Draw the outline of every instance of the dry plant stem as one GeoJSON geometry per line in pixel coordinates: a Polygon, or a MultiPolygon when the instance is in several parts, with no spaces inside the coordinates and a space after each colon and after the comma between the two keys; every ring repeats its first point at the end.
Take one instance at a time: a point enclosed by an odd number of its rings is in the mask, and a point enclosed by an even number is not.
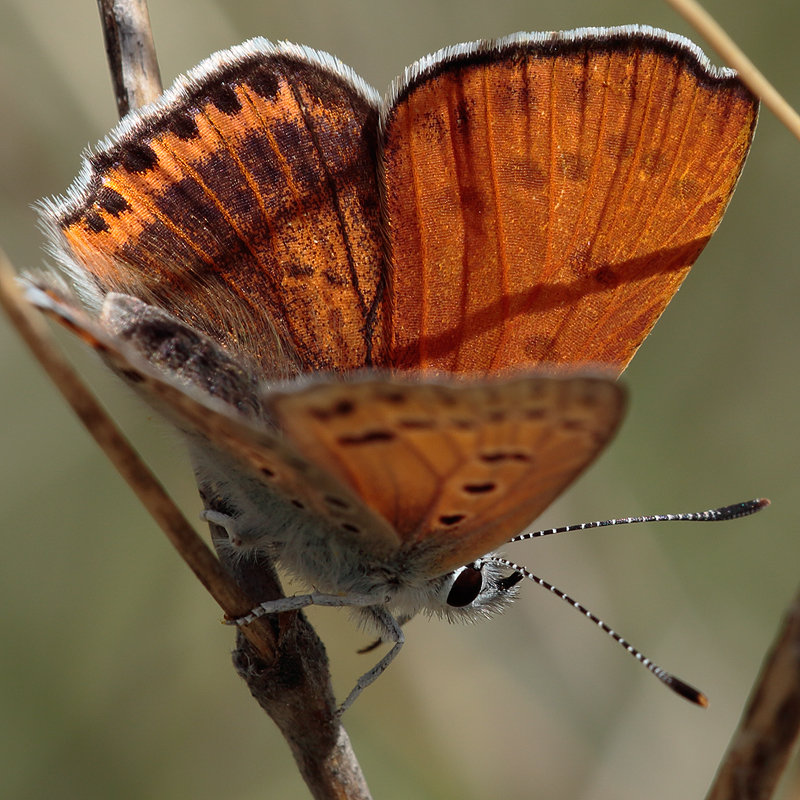
{"type": "Polygon", "coordinates": [[[744,83],[765,104],[796,138],[800,139],[800,116],[788,103],[739,48],[707,11],[694,0],[664,0],[703,36],[728,66],[736,70],[744,83]]]}
{"type": "Polygon", "coordinates": [[[800,733],[800,589],[790,606],[775,642],[765,661],[742,718],[706,800],[767,800],[772,797],[779,780],[787,765],[800,733]]]}
{"type": "MultiPolygon", "coordinates": [[[[782,628],[763,666],[739,725],[707,796],[707,800],[767,800],[771,798],[787,765],[800,734],[800,589],[786,614],[782,628]]],[[[766,105],[796,138],[800,139],[800,117],[736,45],[712,17],[694,0],[665,0],[703,36],[728,65],[738,71],[742,80],[766,105]]]]}
{"type": "MultiPolygon", "coordinates": [[[[253,607],[253,601],[238,587],[166,492],[162,485],[140,458],[134,449],[64,357],[41,316],[23,298],[15,280],[15,272],[4,252],[0,248],[0,304],[11,322],[56,386],[119,473],[126,481],[187,564],[227,615],[238,616],[253,607]]],[[[271,629],[264,625],[257,627],[251,625],[246,632],[258,650],[268,657],[275,649],[276,643],[271,629]]]]}
{"type": "Polygon", "coordinates": [[[50,333],[41,315],[26,302],[16,284],[13,269],[4,253],[0,249],[0,303],[11,321],[60,391],[119,472],[132,487],[143,504],[166,533],[169,539],[208,590],[226,611],[241,607],[250,601],[230,579],[212,553],[168,496],[160,483],[147,468],[93,395],[85,386],[65,359],[50,333]]]}
{"type": "MultiPolygon", "coordinates": [[[[267,663],[240,632],[233,658],[234,666],[263,710],[271,717],[287,740],[300,772],[314,798],[330,800],[370,800],[371,796],[345,730],[332,711],[335,707],[325,648],[303,613],[281,615],[277,622],[272,618],[279,645],[274,659],[267,663]]],[[[283,595],[272,564],[267,558],[228,559],[229,548],[221,546],[220,558],[247,594],[265,600],[277,599],[283,595]]],[[[227,534],[212,523],[215,543],[227,544],[227,534]]]]}
{"type": "MultiPolygon", "coordinates": [[[[303,615],[283,615],[281,631],[275,628],[269,618],[261,618],[240,631],[233,663],[253,695],[281,730],[315,799],[369,800],[370,794],[348,738],[336,715],[324,647],[303,615]]],[[[228,566],[235,582],[191,526],[62,355],[40,314],[24,300],[15,282],[14,272],[0,249],[0,305],[75,412],[193,571],[229,616],[241,616],[260,602],[282,596],[280,585],[271,563],[265,559],[241,560],[228,566]]]]}
{"type": "MultiPolygon", "coordinates": [[[[787,613],[782,631],[766,661],[752,697],[708,795],[708,800],[766,799],[771,797],[787,764],[800,732],[800,592],[787,613]]],[[[795,136],[800,140],[800,117],[736,45],[712,17],[694,0],[665,0],[703,36],[728,65],[736,69],[745,83],[795,136]]]]}
{"type": "MultiPolygon", "coordinates": [[[[337,715],[324,646],[303,614],[286,614],[277,618],[261,618],[239,630],[233,658],[235,668],[248,685],[252,695],[277,725],[289,745],[302,776],[315,800],[371,800],[370,793],[346,732],[337,715]]],[[[133,109],[155,99],[161,90],[157,61],[145,0],[98,0],[112,75],[115,84],[120,115],[126,111],[125,102],[133,109]]],[[[246,609],[233,612],[224,607],[229,616],[240,616],[262,602],[283,597],[283,592],[272,562],[266,557],[230,559],[226,532],[211,523],[212,537],[223,565],[214,559],[217,568],[235,579],[237,591],[247,604],[246,609]]]]}
{"type": "Polygon", "coordinates": [[[162,86],[146,0],[98,0],[106,50],[119,116],[123,116],[129,111],[155,101],[162,92],[162,86]]]}

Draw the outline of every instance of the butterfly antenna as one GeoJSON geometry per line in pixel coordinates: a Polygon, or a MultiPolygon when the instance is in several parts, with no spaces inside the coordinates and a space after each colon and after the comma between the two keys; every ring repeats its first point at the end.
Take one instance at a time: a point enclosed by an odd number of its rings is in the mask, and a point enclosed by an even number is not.
{"type": "Polygon", "coordinates": [[[770,505],[770,500],[762,498],[752,500],[702,512],[645,516],[621,518],[592,522],[540,531],[523,533],[509,540],[509,543],[531,539],[549,535],[610,526],[650,522],[690,521],[695,522],[709,521],[713,522],[731,520],[751,515],[770,505]]]}
{"type": "Polygon", "coordinates": [[[580,612],[599,627],[626,650],[661,681],[673,691],[691,702],[703,707],[708,707],[709,703],[708,698],[701,692],[661,668],[645,656],[589,610],[553,585],[533,574],[526,569],[506,559],[495,557],[491,557],[490,562],[513,571],[535,582],[569,604],[580,612]]]}

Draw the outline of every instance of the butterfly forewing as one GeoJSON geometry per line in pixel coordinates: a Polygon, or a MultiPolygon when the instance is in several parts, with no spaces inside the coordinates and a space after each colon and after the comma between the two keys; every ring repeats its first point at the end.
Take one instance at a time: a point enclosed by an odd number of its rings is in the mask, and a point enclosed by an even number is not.
{"type": "Polygon", "coordinates": [[[148,109],[127,118],[89,160],[65,198],[42,205],[57,251],[87,296],[119,291],[158,305],[259,366],[263,377],[274,379],[319,369],[341,374],[371,366],[482,376],[529,368],[595,363],[621,371],[656,320],[718,223],[738,177],[754,128],[757,103],[731,73],[716,73],[689,41],[644,29],[624,28],[562,34],[528,34],[458,47],[415,64],[382,108],[376,93],[334,58],[300,47],[257,40],[209,58],[148,109]]]}
{"type": "Polygon", "coordinates": [[[757,116],[757,102],[731,73],[717,74],[698,50],[685,40],[631,28],[552,35],[520,35],[498,42],[456,47],[409,69],[383,119],[385,190],[393,269],[386,305],[387,338],[383,357],[388,366],[479,375],[528,366],[596,363],[621,371],[658,318],[722,218],[747,153],[757,116]]]}
{"type": "Polygon", "coordinates": [[[326,469],[349,487],[396,530],[406,548],[420,547],[428,549],[433,567],[444,572],[487,553],[526,527],[590,463],[613,435],[624,411],[624,394],[618,385],[604,379],[534,377],[487,385],[440,385],[378,381],[319,385],[266,399],[270,409],[285,436],[307,460],[326,469]]]}
{"type": "Polygon", "coordinates": [[[108,142],[88,161],[83,174],[63,200],[43,205],[44,216],[62,251],[79,263],[73,271],[84,287],[133,295],[165,309],[260,365],[267,377],[289,377],[299,370],[320,369],[348,370],[364,366],[383,268],[379,234],[375,155],[378,96],[336,60],[304,48],[256,40],[207,60],[150,108],[125,120],[108,142]]]}

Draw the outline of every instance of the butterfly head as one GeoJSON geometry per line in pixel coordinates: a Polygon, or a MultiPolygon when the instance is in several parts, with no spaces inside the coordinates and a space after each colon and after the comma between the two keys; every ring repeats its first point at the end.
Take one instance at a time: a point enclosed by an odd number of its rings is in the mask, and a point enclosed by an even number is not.
{"type": "Polygon", "coordinates": [[[499,564],[491,554],[415,587],[408,586],[395,590],[389,605],[393,613],[400,617],[411,617],[420,612],[445,619],[450,622],[477,622],[504,611],[517,596],[519,583],[524,575],[516,571],[509,574],[509,570],[499,564]]]}
{"type": "Polygon", "coordinates": [[[509,575],[504,574],[500,567],[490,558],[477,560],[452,572],[444,584],[447,592],[445,599],[446,608],[445,613],[449,618],[456,619],[464,618],[473,619],[477,616],[488,616],[503,610],[518,595],[518,585],[524,576],[516,571],[509,575]]]}

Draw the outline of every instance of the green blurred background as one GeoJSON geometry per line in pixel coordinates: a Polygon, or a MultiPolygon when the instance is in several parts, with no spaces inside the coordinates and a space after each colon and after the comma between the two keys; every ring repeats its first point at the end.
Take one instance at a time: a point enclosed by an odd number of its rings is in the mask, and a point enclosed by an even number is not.
{"type": "MultiPolygon", "coordinates": [[[[519,545],[513,556],[590,607],[658,663],[706,691],[713,704],[704,712],[673,696],[578,614],[531,583],[510,613],[480,627],[459,628],[420,619],[409,626],[403,655],[347,714],[346,724],[376,798],[533,798],[600,800],[701,798],[714,773],[787,602],[800,578],[797,477],[800,446],[798,350],[800,145],[764,110],[749,161],[722,227],[624,377],[633,395],[629,419],[608,454],[540,520],[542,527],[631,514],[698,510],[765,494],[775,505],[757,517],[722,525],[653,526],[584,533],[519,545]]],[[[214,606],[64,405],[5,322],[0,319],[0,511],[5,541],[0,566],[0,797],[27,798],[307,798],[286,745],[229,666],[232,634],[214,606]]],[[[656,0],[565,0],[561,2],[362,0],[151,0],[151,15],[165,83],[215,50],[257,35],[296,41],[334,53],[380,90],[412,60],[448,44],[530,30],[645,23],[696,37],[674,13],[656,0]]],[[[41,238],[30,203],[64,190],[78,171],[80,151],[104,135],[116,121],[96,8],[93,0],[1,0],[0,10],[0,240],[19,268],[42,264],[41,238]]],[[[800,8],[794,0],[713,0],[707,6],[792,103],[800,103],[797,37],[800,8]]],[[[75,361],[194,520],[200,508],[190,470],[176,438],[67,336],[60,336],[75,361]]],[[[367,662],[354,651],[366,642],[341,610],[321,610],[311,614],[329,648],[337,694],[343,696],[367,662]]],[[[795,796],[796,777],[789,775],[782,796],[795,796]]]]}

